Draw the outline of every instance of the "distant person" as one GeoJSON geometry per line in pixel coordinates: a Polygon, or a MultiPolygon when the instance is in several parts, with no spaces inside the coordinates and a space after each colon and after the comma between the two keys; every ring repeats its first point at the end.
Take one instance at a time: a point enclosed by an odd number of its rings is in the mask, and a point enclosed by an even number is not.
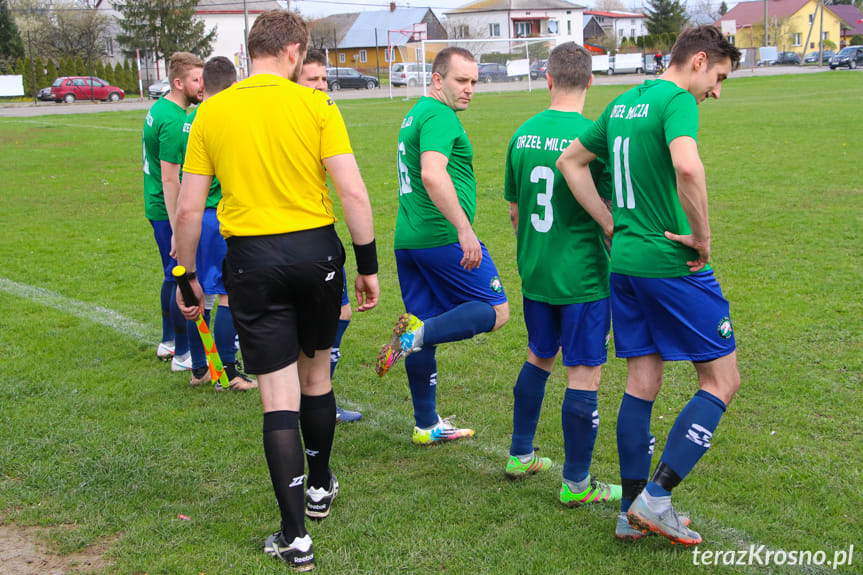
{"type": "MultiPolygon", "coordinates": [[[[336,404],[330,381],[330,353],[338,325],[345,251],[334,229],[335,217],[325,180],[328,172],[344,208],[347,225],[353,240],[358,272],[355,285],[358,312],[374,308],[379,300],[378,270],[371,206],[338,108],[325,94],[297,85],[310,36],[306,25],[299,15],[282,9],[261,13],[247,37],[252,75],[209,99],[199,110],[190,134],[177,222],[176,246],[179,263],[193,272],[206,199],[213,175],[221,180],[223,197],[218,209],[221,231],[227,242],[224,277],[247,371],[257,376],[263,407],[263,445],[281,518],[280,529],[265,540],[264,551],[302,572],[314,568],[314,550],[303,516],[320,519],[328,517],[340,485],[329,467],[336,422],[336,404]],[[310,466],[304,504],[304,445],[310,466]]],[[[178,292],[178,302],[185,317],[193,318],[199,308],[186,306],[178,292]]],[[[203,293],[197,279],[189,283],[200,301],[203,293]]]]}
{"type": "Polygon", "coordinates": [[[698,150],[698,104],[711,97],[719,99],[723,81],[740,62],[740,53],[714,26],[699,26],[683,31],[672,48],[670,68],[660,77],[630,90],[611,102],[597,121],[567,148],[557,163],[578,200],[608,235],[614,234],[611,252],[611,296],[616,355],[627,359],[627,384],[618,415],[618,447],[623,491],[616,533],[619,539],[636,539],[646,532],[655,532],[684,545],[701,544],[701,535],[688,528],[689,519],[675,513],[670,494],[711,446],[713,433],[740,384],[729,306],[709,265],[711,239],[705,171],[698,150]],[[649,478],[654,442],[650,429],[651,410],[663,380],[664,361],[692,361],[700,387],[675,421],[654,474],[649,478]],[[614,177],[614,201],[610,215],[594,188],[588,166],[598,157],[611,166],[614,177]]]}
{"type": "MultiPolygon", "coordinates": [[[[328,91],[327,73],[326,68],[327,62],[325,52],[311,48],[306,55],[298,83],[307,87],[324,92],[328,91]]],[[[347,289],[346,274],[343,269],[344,281],[338,329],[331,353],[330,362],[332,379],[341,355],[340,349],[342,339],[352,317],[352,311],[347,289]]],[[[336,419],[340,422],[353,422],[361,420],[363,415],[359,412],[344,409],[336,405],[336,419]]]]}
{"type": "Polygon", "coordinates": [[[468,109],[478,78],[478,68],[472,54],[463,48],[447,47],[434,58],[429,96],[420,98],[403,120],[398,138],[397,165],[399,184],[399,204],[395,233],[395,255],[401,291],[406,311],[399,319],[390,342],[383,346],[376,364],[377,375],[384,376],[403,356],[413,403],[415,423],[412,439],[415,444],[427,445],[474,436],[474,430],[456,427],[439,416],[436,407],[437,374],[436,350],[438,344],[468,339],[480,333],[496,331],[509,319],[509,307],[498,273],[486,249],[471,228],[476,208],[476,185],[473,169],[473,149],[456,113],[468,109]]]}
{"type": "Polygon", "coordinates": [[[180,313],[175,302],[176,283],[172,273],[177,261],[172,256],[172,239],[173,217],[180,188],[180,172],[183,159],[184,141],[182,129],[189,106],[200,102],[203,96],[201,79],[204,61],[189,52],[175,52],[169,60],[168,78],[171,88],[165,96],[154,103],[147,114],[143,130],[143,162],[145,215],[151,224],[160,255],[164,277],[161,290],[162,326],[162,340],[157,349],[157,356],[164,361],[171,361],[171,371],[183,371],[191,369],[192,365],[186,321],[180,313]]]}
{"type": "MultiPolygon", "coordinates": [[[[514,387],[513,431],[506,474],[516,479],[551,467],[551,459],[536,455],[533,444],[548,378],[561,348],[568,381],[561,411],[565,456],[559,500],[571,507],[587,503],[621,500],[621,487],[597,481],[589,471],[599,425],[598,396],[602,364],[607,360],[607,341],[610,328],[609,265],[601,228],[576,201],[555,164],[564,146],[558,144],[561,133],[572,139],[593,124],[581,114],[592,78],[590,53],[572,41],[557,45],[549,55],[546,74],[551,107],[528,120],[513,134],[507,154],[504,198],[510,201],[510,217],[517,236],[517,262],[522,281],[524,316],[528,334],[528,355],[514,387]]],[[[609,180],[603,162],[594,160],[591,171],[609,197],[609,180]]]]}
{"type": "MultiPolygon", "coordinates": [[[[201,237],[196,255],[197,275],[205,295],[204,318],[208,326],[210,322],[210,311],[216,297],[218,297],[218,307],[212,331],[215,343],[229,383],[229,391],[245,391],[257,388],[257,383],[237,369],[236,344],[237,334],[222,277],[222,268],[228,245],[221,235],[217,211],[222,195],[219,179],[214,177],[210,187],[202,220],[201,237]]],[[[236,70],[232,62],[224,56],[217,56],[207,61],[202,71],[203,99],[207,99],[234,84],[237,80],[236,70]]],[[[195,386],[210,383],[211,379],[201,340],[195,327],[187,326],[192,351],[193,361],[190,385],[195,386]],[[203,354],[203,362],[198,358],[199,354],[203,354]]],[[[189,132],[198,111],[196,107],[189,113],[183,126],[184,158],[189,132]]],[[[222,386],[217,382],[213,382],[215,391],[223,391],[222,386]]]]}

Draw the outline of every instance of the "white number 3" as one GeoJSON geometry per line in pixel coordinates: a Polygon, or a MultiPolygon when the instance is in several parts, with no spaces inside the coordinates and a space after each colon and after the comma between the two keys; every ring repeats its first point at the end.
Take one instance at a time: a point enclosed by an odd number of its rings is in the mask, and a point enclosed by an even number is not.
{"type": "Polygon", "coordinates": [[[553,209],[551,201],[553,196],[554,182],[554,173],[551,168],[544,166],[537,166],[531,171],[530,178],[532,183],[538,183],[542,180],[545,180],[545,192],[541,192],[537,194],[537,204],[545,207],[543,219],[537,213],[531,214],[531,224],[539,233],[547,233],[551,228],[554,220],[553,209]]]}

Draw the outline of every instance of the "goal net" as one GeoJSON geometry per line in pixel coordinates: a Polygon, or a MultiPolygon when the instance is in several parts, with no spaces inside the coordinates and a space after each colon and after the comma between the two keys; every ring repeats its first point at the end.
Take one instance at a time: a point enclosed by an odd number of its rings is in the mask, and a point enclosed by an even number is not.
{"type": "Polygon", "coordinates": [[[426,95],[431,81],[431,67],[436,54],[448,46],[462,47],[472,53],[479,66],[479,91],[504,91],[542,89],[546,88],[545,75],[545,62],[551,49],[555,46],[555,40],[547,38],[493,38],[433,40],[419,39],[420,35],[409,31],[391,31],[389,51],[391,56],[388,62],[390,98],[410,99],[426,95]]]}

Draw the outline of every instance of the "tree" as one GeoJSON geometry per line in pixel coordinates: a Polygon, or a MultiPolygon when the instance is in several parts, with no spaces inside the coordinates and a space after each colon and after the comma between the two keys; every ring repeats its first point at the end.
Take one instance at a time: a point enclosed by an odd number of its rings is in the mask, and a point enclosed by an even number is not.
{"type": "Polygon", "coordinates": [[[627,7],[622,0],[598,0],[595,4],[595,10],[600,11],[628,11],[627,7]]]}
{"type": "Polygon", "coordinates": [[[721,4],[720,5],[719,12],[720,16],[724,16],[728,11],[728,7],[725,1],[726,0],[722,0],[721,4]]]}
{"type": "Polygon", "coordinates": [[[9,11],[6,0],[0,0],[0,63],[4,68],[8,63],[24,56],[24,49],[22,40],[18,28],[9,11]]]}
{"type": "Polygon", "coordinates": [[[187,51],[195,54],[202,58],[208,57],[212,52],[212,46],[217,34],[216,28],[207,31],[204,22],[196,17],[194,12],[198,2],[189,0],[128,0],[124,2],[117,2],[114,7],[123,15],[119,22],[122,32],[117,35],[118,42],[125,47],[124,52],[127,56],[133,56],[136,49],[152,54],[158,59],[162,59],[177,51],[187,51]]]}
{"type": "Polygon", "coordinates": [[[863,35],[857,34],[855,34],[852,38],[850,42],[850,45],[859,45],[863,44],[863,35]]]}
{"type": "Polygon", "coordinates": [[[667,32],[678,34],[688,22],[685,6],[682,0],[648,0],[648,6],[646,10],[646,25],[649,33],[656,34],[667,32]]]}

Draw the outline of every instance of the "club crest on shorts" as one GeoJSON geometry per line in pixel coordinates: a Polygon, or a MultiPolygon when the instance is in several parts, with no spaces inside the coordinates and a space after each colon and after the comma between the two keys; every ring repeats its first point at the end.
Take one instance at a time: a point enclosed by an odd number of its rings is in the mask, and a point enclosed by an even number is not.
{"type": "Polygon", "coordinates": [[[725,315],[719,323],[717,328],[718,334],[721,338],[727,340],[731,338],[733,334],[733,330],[731,322],[729,317],[725,315]]]}
{"type": "Polygon", "coordinates": [[[503,288],[502,283],[499,276],[494,276],[490,282],[490,288],[493,292],[498,293],[503,293],[503,288]]]}

